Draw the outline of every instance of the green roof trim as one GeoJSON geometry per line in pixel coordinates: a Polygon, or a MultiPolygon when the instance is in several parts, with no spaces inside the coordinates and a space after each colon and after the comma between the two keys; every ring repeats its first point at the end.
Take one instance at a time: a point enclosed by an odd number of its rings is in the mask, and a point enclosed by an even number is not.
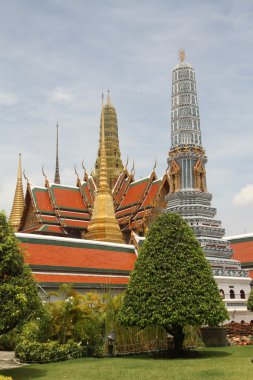
{"type": "MultiPolygon", "coordinates": [[[[76,288],[89,288],[96,289],[107,290],[113,288],[118,288],[123,289],[127,287],[127,284],[121,284],[103,283],[74,283],[72,282],[67,284],[73,285],[76,288]]],[[[51,287],[58,288],[60,285],[65,284],[66,284],[66,280],[64,283],[64,281],[62,282],[36,282],[42,286],[47,287],[51,287]]]]}
{"type": "Polygon", "coordinates": [[[249,237],[246,237],[231,239],[228,238],[228,240],[231,244],[236,243],[250,242],[253,241],[253,236],[249,237]]]}
{"type": "Polygon", "coordinates": [[[150,178],[148,177],[146,178],[145,178],[141,180],[133,182],[129,185],[129,189],[131,187],[135,187],[135,186],[140,184],[144,182],[149,182],[150,180],[150,178]]]}
{"type": "MultiPolygon", "coordinates": [[[[135,254],[134,249],[129,247],[111,246],[106,245],[106,243],[102,244],[96,244],[89,243],[86,241],[78,242],[78,243],[71,241],[44,239],[37,238],[23,237],[18,236],[17,238],[22,242],[25,243],[35,244],[46,245],[52,245],[56,246],[71,247],[83,249],[84,248],[100,250],[105,251],[113,251],[127,253],[135,254]]],[[[81,238],[80,241],[82,240],[81,238]]]]}
{"type": "Polygon", "coordinates": [[[253,270],[253,262],[241,262],[242,269],[243,268],[252,268],[253,270]]]}
{"type": "Polygon", "coordinates": [[[41,265],[37,265],[29,264],[29,267],[33,270],[57,271],[73,272],[78,273],[76,272],[85,273],[89,273],[93,274],[94,273],[99,274],[97,273],[106,274],[113,274],[124,275],[129,276],[130,272],[130,270],[120,270],[110,269],[90,268],[79,267],[59,266],[41,265]]]}

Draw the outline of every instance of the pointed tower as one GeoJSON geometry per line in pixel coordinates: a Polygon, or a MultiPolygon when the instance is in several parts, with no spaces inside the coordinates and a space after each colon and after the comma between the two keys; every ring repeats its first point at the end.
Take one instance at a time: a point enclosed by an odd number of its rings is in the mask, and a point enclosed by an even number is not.
{"type": "Polygon", "coordinates": [[[85,238],[92,240],[104,241],[118,243],[124,243],[123,237],[121,232],[117,221],[115,215],[112,193],[108,183],[108,173],[106,156],[105,137],[105,125],[104,112],[103,97],[102,100],[101,129],[100,154],[98,185],[98,190],[95,196],[92,217],[88,227],[88,232],[85,238]]]}
{"type": "Polygon", "coordinates": [[[18,170],[16,187],[13,204],[11,212],[9,219],[9,222],[12,227],[14,231],[18,231],[20,224],[24,208],[24,195],[22,181],[21,157],[21,154],[19,154],[18,170]]]}
{"type": "Polygon", "coordinates": [[[201,142],[201,132],[194,67],[185,62],[185,51],[179,50],[179,62],[175,67],[172,74],[171,132],[171,146],[168,159],[168,167],[170,179],[170,192],[167,196],[167,212],[174,212],[180,214],[190,225],[203,249],[212,268],[214,277],[217,283],[228,310],[232,316],[235,310],[241,320],[246,318],[247,311],[245,299],[240,299],[242,294],[249,294],[250,289],[249,285],[251,280],[248,276],[247,271],[241,269],[240,261],[231,260],[232,250],[228,241],[223,238],[225,231],[220,221],[215,219],[216,211],[211,205],[212,195],[207,191],[205,166],[207,162],[207,158],[201,142]]]}
{"type": "Polygon", "coordinates": [[[56,184],[60,184],[60,180],[59,163],[59,153],[58,136],[58,122],[56,128],[57,128],[56,149],[56,161],[55,174],[54,183],[56,184]]]}
{"type": "MultiPolygon", "coordinates": [[[[116,111],[114,107],[111,103],[109,89],[108,91],[107,100],[107,104],[105,104],[102,111],[104,114],[105,144],[108,177],[108,182],[111,190],[115,184],[119,174],[122,171],[123,167],[119,145],[118,130],[117,118],[116,111]]],[[[101,142],[102,144],[102,115],[101,113],[100,130],[100,134],[98,155],[95,166],[94,174],[93,176],[96,182],[98,181],[100,168],[101,142]]]]}
{"type": "Polygon", "coordinates": [[[230,258],[232,254],[228,241],[221,240],[225,232],[221,225],[220,221],[213,219],[216,214],[216,209],[211,206],[212,195],[207,191],[205,166],[207,159],[205,152],[202,146],[198,103],[196,86],[195,73],[193,67],[189,64],[185,62],[185,52],[181,49],[179,52],[179,62],[175,67],[172,74],[172,93],[171,116],[171,147],[168,160],[169,173],[171,186],[170,193],[167,197],[168,203],[168,211],[176,212],[182,215],[190,225],[194,231],[207,256],[217,257],[217,251],[221,257],[230,258]]]}

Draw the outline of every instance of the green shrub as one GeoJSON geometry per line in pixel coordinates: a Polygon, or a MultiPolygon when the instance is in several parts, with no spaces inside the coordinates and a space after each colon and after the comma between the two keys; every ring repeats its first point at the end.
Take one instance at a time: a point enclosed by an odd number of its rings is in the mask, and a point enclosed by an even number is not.
{"type": "Polygon", "coordinates": [[[103,348],[103,330],[101,322],[97,319],[86,318],[77,322],[74,326],[73,337],[75,341],[81,342],[81,344],[84,348],[84,354],[88,356],[101,356],[103,348]]]}
{"type": "Polygon", "coordinates": [[[83,356],[83,350],[81,346],[77,343],[71,340],[65,344],[60,344],[55,341],[50,341],[46,343],[42,343],[37,341],[31,341],[27,339],[23,338],[16,346],[15,351],[17,357],[23,362],[38,362],[43,363],[55,361],[60,361],[65,360],[71,358],[79,358],[83,356]]]}
{"type": "Polygon", "coordinates": [[[14,350],[17,338],[17,329],[14,328],[14,329],[7,333],[0,336],[0,350],[8,351],[12,351],[14,350]]]}
{"type": "Polygon", "coordinates": [[[12,377],[7,377],[0,374],[0,380],[13,380],[12,377]]]}
{"type": "Polygon", "coordinates": [[[252,289],[247,302],[247,309],[251,311],[253,311],[253,289],[252,289]]]}

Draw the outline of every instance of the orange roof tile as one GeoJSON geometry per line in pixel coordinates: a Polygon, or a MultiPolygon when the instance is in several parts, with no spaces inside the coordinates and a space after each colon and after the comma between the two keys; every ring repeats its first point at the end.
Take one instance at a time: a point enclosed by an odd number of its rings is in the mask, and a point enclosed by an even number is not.
{"type": "Polygon", "coordinates": [[[92,205],[93,204],[93,200],[91,196],[87,182],[84,182],[82,185],[82,190],[84,193],[86,198],[89,205],[92,205]]]}
{"type": "Polygon", "coordinates": [[[249,275],[253,280],[253,270],[249,270],[249,275]]]}
{"type": "Polygon", "coordinates": [[[123,216],[131,215],[137,210],[137,206],[132,206],[116,212],[116,218],[119,218],[123,216]]]}
{"type": "Polygon", "coordinates": [[[152,206],[152,201],[154,201],[157,195],[160,188],[162,181],[160,180],[156,180],[158,181],[154,181],[151,185],[147,195],[146,196],[141,206],[141,208],[144,207],[146,207],[150,205],[152,206]]]}
{"type": "Polygon", "coordinates": [[[39,212],[46,213],[52,213],[53,215],[53,209],[49,199],[48,190],[43,188],[34,188],[36,187],[32,188],[32,192],[34,199],[35,204],[39,212]]]}
{"type": "Polygon", "coordinates": [[[41,218],[42,222],[46,222],[54,224],[58,224],[57,218],[55,216],[41,215],[41,218]]]}
{"type": "Polygon", "coordinates": [[[117,193],[114,197],[114,201],[117,203],[120,202],[121,198],[122,198],[123,194],[126,189],[128,183],[128,179],[125,179],[121,184],[119,189],[117,193]]]}
{"type": "Polygon", "coordinates": [[[49,232],[56,233],[64,235],[66,235],[66,233],[60,226],[54,225],[44,225],[46,224],[43,225],[39,228],[36,230],[39,232],[49,232]]]}
{"type": "Polygon", "coordinates": [[[233,255],[233,259],[240,260],[238,261],[245,262],[253,262],[253,239],[252,241],[236,242],[231,241],[231,247],[234,251],[233,255]]]}
{"type": "Polygon", "coordinates": [[[85,206],[81,196],[79,188],[75,188],[67,187],[59,185],[52,185],[50,188],[51,193],[57,207],[60,208],[72,210],[81,210],[85,211],[85,206]]]}
{"type": "Polygon", "coordinates": [[[64,226],[69,227],[73,227],[85,229],[88,225],[89,223],[88,219],[87,221],[83,220],[76,220],[64,218],[60,218],[61,221],[64,226]]]}
{"type": "MultiPolygon", "coordinates": [[[[79,244],[68,244],[63,242],[57,243],[59,245],[55,245],[50,240],[46,240],[42,243],[36,243],[37,240],[25,239],[25,235],[21,241],[21,245],[25,250],[25,260],[28,265],[43,265],[71,267],[94,268],[117,270],[133,270],[136,257],[134,252],[121,252],[120,248],[107,246],[106,249],[101,249],[100,245],[94,245],[88,248],[79,244]]],[[[63,239],[67,241],[67,237],[63,239]]]]}
{"type": "Polygon", "coordinates": [[[89,213],[87,212],[78,212],[66,211],[60,210],[59,212],[61,217],[65,217],[69,219],[78,219],[82,220],[85,219],[90,220],[91,217],[89,213]]]}
{"type": "Polygon", "coordinates": [[[143,196],[148,184],[149,184],[150,178],[146,178],[141,180],[140,181],[131,183],[127,190],[127,191],[118,209],[118,210],[125,207],[129,205],[138,203],[142,200],[143,196]]]}

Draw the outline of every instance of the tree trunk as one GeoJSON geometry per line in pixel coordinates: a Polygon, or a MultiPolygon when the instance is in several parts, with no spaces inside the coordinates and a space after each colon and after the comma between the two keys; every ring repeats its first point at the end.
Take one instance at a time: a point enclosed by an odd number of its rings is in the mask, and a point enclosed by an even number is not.
{"type": "Polygon", "coordinates": [[[172,326],[171,334],[173,335],[174,339],[174,352],[180,354],[183,350],[183,344],[185,336],[184,331],[183,333],[183,328],[180,326],[174,326],[173,328],[172,326]]]}

